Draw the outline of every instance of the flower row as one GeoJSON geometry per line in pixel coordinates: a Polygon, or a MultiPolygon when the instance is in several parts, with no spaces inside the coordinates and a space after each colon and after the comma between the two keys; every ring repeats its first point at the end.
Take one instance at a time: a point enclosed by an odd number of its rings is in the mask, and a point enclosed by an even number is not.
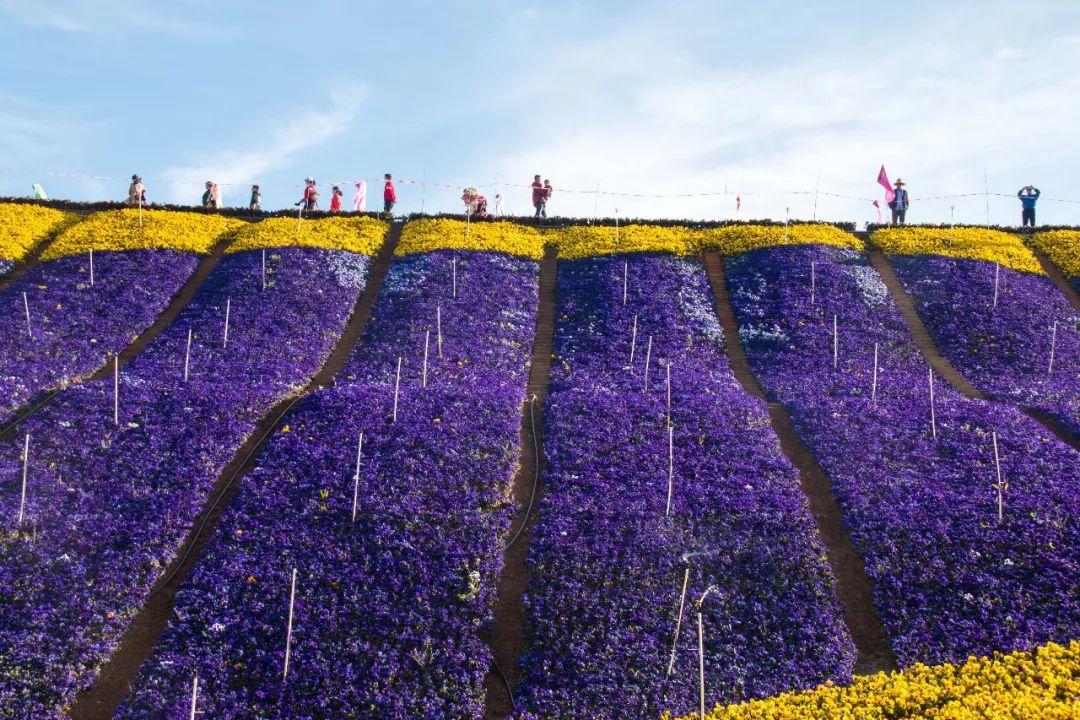
{"type": "Polygon", "coordinates": [[[15,203],[0,203],[0,275],[4,274],[16,263],[20,261],[42,240],[76,219],[72,215],[49,208],[15,203]]]}
{"type": "Polygon", "coordinates": [[[971,227],[943,228],[909,227],[894,227],[875,230],[871,236],[871,242],[887,253],[904,255],[931,254],[993,262],[1014,270],[1039,274],[1043,274],[1040,264],[1018,235],[1002,231],[971,227]]]}

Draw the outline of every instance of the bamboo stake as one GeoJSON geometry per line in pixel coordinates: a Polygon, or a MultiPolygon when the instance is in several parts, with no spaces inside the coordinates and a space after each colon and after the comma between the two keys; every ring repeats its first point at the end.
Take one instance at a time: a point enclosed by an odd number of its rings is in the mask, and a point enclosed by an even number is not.
{"type": "Polygon", "coordinates": [[[644,377],[644,392],[648,391],[649,372],[651,356],[652,336],[651,334],[648,338],[646,359],[644,377]]]}
{"type": "Polygon", "coordinates": [[[430,331],[425,331],[425,338],[423,359],[422,378],[422,387],[426,388],[427,383],[428,365],[430,331]]]}
{"type": "Polygon", "coordinates": [[[685,602],[689,576],[689,566],[684,571],[684,576],[681,593],[677,621],[667,673],[668,678],[672,674],[675,661],[677,644],[681,629],[681,624],[685,602]]]}
{"type": "Polygon", "coordinates": [[[352,523],[355,523],[358,507],[358,493],[362,454],[363,433],[362,430],[359,434],[356,462],[356,467],[354,475],[354,494],[352,508],[352,523]]]}
{"type": "Polygon", "coordinates": [[[627,302],[628,284],[628,261],[624,261],[623,288],[622,304],[625,306],[627,302]]]}
{"type": "Polygon", "coordinates": [[[670,511],[673,489],[673,426],[668,424],[669,448],[669,461],[668,484],[667,498],[665,514],[666,517],[670,516],[670,511]]]}
{"type": "Polygon", "coordinates": [[[873,369],[872,392],[872,403],[873,407],[877,408],[877,399],[876,399],[878,380],[878,363],[879,347],[878,343],[875,343],[874,348],[874,362],[873,369]]]}
{"type": "Polygon", "coordinates": [[[995,262],[995,267],[994,290],[993,295],[992,308],[996,309],[998,303],[999,291],[999,280],[1000,264],[995,262]]]}
{"type": "Polygon", "coordinates": [[[402,358],[399,356],[397,364],[397,371],[394,390],[392,418],[392,422],[396,422],[401,372],[402,358]]]}
{"type": "Polygon", "coordinates": [[[21,493],[17,525],[20,529],[23,523],[28,477],[28,467],[29,449],[30,435],[28,432],[25,437],[23,459],[23,467],[21,493]]]}
{"type": "Polygon", "coordinates": [[[1050,355],[1048,369],[1048,375],[1052,374],[1054,362],[1056,341],[1056,332],[1058,325],[1058,321],[1055,320],[1052,327],[1052,333],[1050,355]]]}
{"type": "Polygon", "coordinates": [[[992,431],[992,436],[996,476],[997,480],[995,487],[997,494],[998,516],[999,523],[1003,522],[1003,492],[1008,486],[1002,483],[998,446],[996,435],[996,431],[992,431]]]}
{"type": "Polygon", "coordinates": [[[27,325],[27,328],[30,339],[33,339],[33,335],[29,310],[28,305],[28,299],[26,291],[23,292],[24,306],[27,325]]]}
{"type": "Polygon", "coordinates": [[[457,261],[456,256],[452,260],[452,295],[453,299],[457,299],[457,261]]]}
{"type": "Polygon", "coordinates": [[[834,369],[838,369],[838,325],[837,316],[834,314],[833,331],[833,365],[834,369]]]}
{"type": "Polygon", "coordinates": [[[671,424],[671,361],[666,362],[666,397],[667,419],[667,423],[670,428],[671,424]]]}
{"type": "Polygon", "coordinates": [[[636,346],[637,324],[638,316],[635,314],[633,321],[632,334],[632,340],[630,354],[630,359],[629,361],[632,370],[636,346]]]}
{"type": "Polygon", "coordinates": [[[811,261],[811,280],[810,299],[811,305],[815,304],[816,276],[816,263],[813,261],[811,261]]]}
{"type": "Polygon", "coordinates": [[[705,716],[705,691],[704,668],[703,635],[703,618],[700,609],[697,614],[698,632],[699,675],[699,694],[700,718],[704,720],[705,716]]]}
{"type": "Polygon", "coordinates": [[[89,250],[89,274],[90,286],[94,288],[95,281],[94,274],[93,251],[92,246],[89,250]]]}
{"type": "Polygon", "coordinates": [[[185,354],[183,378],[185,382],[188,381],[189,375],[189,369],[190,353],[192,341],[192,329],[189,328],[185,354]]]}
{"type": "Polygon", "coordinates": [[[932,437],[936,439],[936,419],[935,414],[934,393],[933,372],[932,367],[929,370],[930,409],[932,433],[932,437]]]}
{"type": "Polygon", "coordinates": [[[198,692],[198,676],[196,672],[193,679],[189,720],[195,720],[196,716],[196,712],[198,692]]]}
{"type": "Polygon", "coordinates": [[[118,370],[119,354],[114,356],[114,424],[119,427],[118,410],[118,400],[119,384],[118,379],[119,375],[118,370]]]}
{"type": "Polygon", "coordinates": [[[224,329],[223,342],[223,349],[227,347],[228,336],[229,328],[229,323],[231,307],[231,298],[227,298],[227,303],[226,308],[224,329]]]}
{"type": "Polygon", "coordinates": [[[292,575],[288,617],[283,679],[287,679],[289,668],[291,653],[291,640],[293,627],[294,607],[297,572],[297,568],[292,569],[292,575]]]}
{"type": "Polygon", "coordinates": [[[441,328],[441,302],[437,306],[437,340],[438,356],[441,360],[443,357],[443,338],[441,328]]]}
{"type": "Polygon", "coordinates": [[[266,279],[266,250],[265,247],[262,251],[261,264],[261,277],[262,291],[266,292],[265,291],[267,286],[266,279]]]}

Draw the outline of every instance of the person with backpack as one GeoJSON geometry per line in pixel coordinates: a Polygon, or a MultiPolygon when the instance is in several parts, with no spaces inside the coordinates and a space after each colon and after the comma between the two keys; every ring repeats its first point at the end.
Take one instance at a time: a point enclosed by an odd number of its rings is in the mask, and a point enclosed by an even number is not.
{"type": "Polygon", "coordinates": [[[1017,194],[1022,204],[1022,227],[1035,226],[1036,222],[1035,210],[1037,201],[1041,194],[1040,190],[1032,185],[1028,185],[1020,189],[1017,194]]]}
{"type": "Polygon", "coordinates": [[[532,201],[535,211],[534,218],[546,218],[546,204],[544,187],[541,181],[541,176],[537,173],[531,186],[532,190],[532,201]]]}
{"type": "Polygon", "coordinates": [[[396,193],[391,174],[386,172],[384,175],[384,213],[390,214],[397,200],[396,193]]]}
{"type": "Polygon", "coordinates": [[[888,204],[892,211],[892,224],[904,224],[906,219],[906,212],[910,204],[908,193],[904,188],[905,184],[899,177],[895,182],[894,198],[888,204]]]}
{"type": "Polygon", "coordinates": [[[319,196],[317,190],[315,180],[308,176],[305,180],[305,188],[304,193],[300,201],[295,204],[297,206],[302,206],[304,211],[312,211],[316,209],[319,196]]]}

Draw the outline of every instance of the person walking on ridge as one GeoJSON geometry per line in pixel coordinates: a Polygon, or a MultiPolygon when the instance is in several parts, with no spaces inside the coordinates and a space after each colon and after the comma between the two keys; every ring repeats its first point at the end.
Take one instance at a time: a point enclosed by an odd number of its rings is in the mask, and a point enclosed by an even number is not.
{"type": "Polygon", "coordinates": [[[534,180],[531,186],[532,190],[532,201],[535,211],[534,218],[546,218],[546,210],[545,193],[543,185],[541,181],[541,176],[538,174],[534,176],[534,180]]]}
{"type": "Polygon", "coordinates": [[[1020,189],[1017,194],[1022,204],[1022,227],[1028,227],[1029,225],[1034,229],[1036,222],[1036,203],[1041,194],[1040,190],[1032,185],[1028,185],[1020,189]]]}
{"type": "Polygon", "coordinates": [[[544,179],[543,194],[544,216],[546,219],[546,208],[551,199],[554,189],[549,179],[544,179]]]}
{"type": "Polygon", "coordinates": [[[386,172],[384,175],[384,213],[390,214],[397,200],[396,193],[391,174],[386,172]]]}
{"type": "Polygon", "coordinates": [[[308,177],[305,180],[305,188],[304,193],[300,201],[295,204],[297,206],[302,206],[303,210],[308,211],[312,211],[316,209],[318,200],[318,194],[314,178],[308,177]]]}
{"type": "Polygon", "coordinates": [[[895,182],[894,198],[888,204],[892,211],[892,224],[905,224],[906,218],[906,212],[910,204],[908,192],[904,188],[905,183],[899,177],[895,182]]]}
{"type": "Polygon", "coordinates": [[[130,205],[146,205],[146,189],[138,175],[134,174],[132,177],[132,181],[129,186],[127,203],[130,205]]]}
{"type": "Polygon", "coordinates": [[[332,195],[330,203],[330,213],[337,213],[341,212],[343,194],[339,186],[332,186],[332,195]]]}
{"type": "Polygon", "coordinates": [[[208,180],[205,184],[205,191],[202,196],[202,207],[205,209],[209,209],[214,207],[213,182],[208,180]]]}
{"type": "Polygon", "coordinates": [[[257,212],[261,212],[261,193],[259,185],[252,185],[250,202],[249,207],[250,211],[257,212]]]}

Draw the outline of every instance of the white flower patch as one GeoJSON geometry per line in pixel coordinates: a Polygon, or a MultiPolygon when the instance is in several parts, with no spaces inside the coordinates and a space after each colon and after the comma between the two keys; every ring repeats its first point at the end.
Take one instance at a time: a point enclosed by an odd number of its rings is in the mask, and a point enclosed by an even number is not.
{"type": "Polygon", "coordinates": [[[330,269],[339,285],[346,288],[363,289],[366,283],[370,261],[366,255],[343,251],[330,252],[328,263],[330,269]]]}
{"type": "Polygon", "coordinates": [[[888,296],[888,289],[878,274],[872,267],[865,265],[850,265],[845,268],[853,278],[865,302],[871,306],[878,306],[886,303],[888,296]]]}

